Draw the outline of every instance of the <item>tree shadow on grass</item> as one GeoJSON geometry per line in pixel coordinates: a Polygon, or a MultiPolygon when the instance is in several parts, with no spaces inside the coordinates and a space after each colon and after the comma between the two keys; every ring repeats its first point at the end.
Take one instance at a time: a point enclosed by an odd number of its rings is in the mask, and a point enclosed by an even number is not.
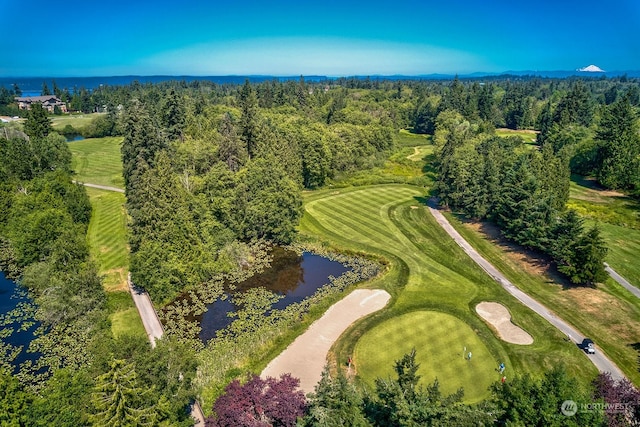
{"type": "Polygon", "coordinates": [[[637,369],[640,373],[640,342],[636,342],[628,345],[638,352],[637,365],[637,369]]]}
{"type": "Polygon", "coordinates": [[[431,181],[435,182],[437,178],[437,171],[435,166],[436,162],[436,156],[433,152],[429,154],[424,156],[422,160],[424,160],[425,164],[422,169],[422,171],[431,181]]]}

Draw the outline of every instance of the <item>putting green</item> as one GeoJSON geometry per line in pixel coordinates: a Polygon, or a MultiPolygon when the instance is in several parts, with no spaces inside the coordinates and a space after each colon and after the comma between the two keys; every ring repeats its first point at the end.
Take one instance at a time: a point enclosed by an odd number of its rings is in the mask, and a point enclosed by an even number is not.
{"type": "Polygon", "coordinates": [[[395,361],[416,348],[416,360],[420,365],[418,373],[421,377],[420,385],[425,386],[438,378],[441,392],[446,395],[453,393],[460,387],[464,388],[464,402],[475,403],[489,396],[488,386],[502,377],[496,370],[499,362],[494,359],[484,344],[468,325],[454,316],[434,311],[414,311],[387,320],[366,332],[355,346],[354,361],[359,377],[368,384],[373,386],[375,378],[397,378],[394,369],[395,361]],[[471,360],[467,360],[464,350],[466,346],[466,352],[472,352],[471,360]]]}

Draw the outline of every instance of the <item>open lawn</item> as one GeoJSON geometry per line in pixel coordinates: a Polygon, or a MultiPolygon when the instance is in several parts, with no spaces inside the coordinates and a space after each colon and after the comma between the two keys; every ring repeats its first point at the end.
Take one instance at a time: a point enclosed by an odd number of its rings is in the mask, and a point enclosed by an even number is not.
{"type": "Polygon", "coordinates": [[[593,180],[574,175],[571,183],[568,207],[574,209],[583,217],[587,219],[587,226],[597,222],[609,249],[606,259],[612,268],[636,286],[640,286],[640,203],[633,199],[619,192],[604,190],[593,180]]]}
{"type": "Polygon", "coordinates": [[[125,197],[122,193],[87,188],[93,210],[88,231],[88,238],[91,254],[98,265],[100,274],[104,275],[103,285],[107,291],[122,289],[127,289],[126,280],[128,269],[128,252],[126,234],[126,220],[124,207],[125,197]]]}
{"type": "Polygon", "coordinates": [[[428,144],[432,144],[432,136],[430,135],[413,133],[405,129],[401,129],[396,136],[396,145],[400,147],[410,147],[428,144]]]}
{"type": "Polygon", "coordinates": [[[475,223],[462,223],[454,215],[446,214],[453,226],[461,233],[478,252],[501,271],[510,281],[588,336],[605,352],[636,385],[640,385],[640,374],[638,370],[638,363],[640,340],[640,301],[609,278],[606,283],[594,288],[572,286],[552,271],[546,271],[546,260],[536,260],[526,253],[496,237],[496,233],[490,225],[479,226],[475,223]]]}
{"type": "Polygon", "coordinates": [[[357,372],[366,383],[373,383],[376,377],[386,378],[395,376],[394,367],[388,361],[401,359],[404,354],[410,353],[412,349],[416,348],[416,362],[420,364],[417,374],[427,383],[431,383],[437,378],[441,385],[441,390],[445,395],[455,393],[460,386],[465,387],[465,401],[476,402],[486,397],[486,391],[491,384],[502,377],[496,370],[498,363],[481,340],[466,323],[454,316],[433,311],[415,311],[392,318],[379,324],[365,333],[356,345],[353,359],[357,372]],[[466,358],[468,351],[472,353],[471,359],[466,358]],[[469,383],[475,386],[468,387],[469,383]]]}
{"type": "Polygon", "coordinates": [[[72,167],[76,174],[75,179],[81,182],[115,187],[124,188],[124,180],[122,176],[122,169],[120,147],[122,141],[122,137],[106,137],[104,138],[92,138],[69,143],[69,147],[72,153],[72,167]]]}
{"type": "Polygon", "coordinates": [[[52,116],[51,119],[54,130],[62,130],[65,126],[70,125],[76,129],[76,130],[80,130],[84,127],[91,123],[92,120],[97,117],[107,113],[93,113],[91,114],[72,114],[56,116],[52,116]]]}
{"type": "Polygon", "coordinates": [[[107,294],[107,305],[110,313],[109,318],[111,322],[112,333],[116,338],[124,335],[135,336],[146,340],[147,336],[139,314],[131,297],[128,291],[122,291],[120,292],[111,292],[107,294]]]}
{"type": "MultiPolygon", "coordinates": [[[[407,185],[379,185],[366,187],[326,190],[305,194],[305,211],[300,228],[303,234],[324,242],[335,248],[365,253],[388,262],[385,274],[368,283],[366,287],[386,289],[393,297],[387,308],[357,323],[345,333],[334,347],[333,353],[337,360],[345,360],[352,355],[361,337],[377,327],[389,327],[399,320],[400,316],[417,311],[444,313],[453,316],[475,334],[493,360],[495,367],[501,361],[505,362],[511,373],[538,375],[542,370],[564,363],[570,374],[584,381],[590,380],[597,372],[576,346],[568,344],[557,330],[523,306],[484,273],[441,229],[423,204],[424,189],[407,185]],[[533,336],[535,342],[528,347],[502,342],[475,312],[475,305],[482,301],[497,301],[505,305],[512,315],[513,321],[533,336]]],[[[470,381],[468,377],[459,376],[451,378],[439,378],[445,391],[464,386],[468,398],[479,399],[487,396],[486,383],[470,381]]],[[[377,357],[372,353],[381,352],[387,345],[370,346],[365,343],[358,347],[357,360],[366,360],[377,357]]],[[[423,346],[424,337],[409,329],[404,342],[406,348],[423,346]]],[[[376,373],[371,373],[359,366],[358,375],[369,387],[376,373]]],[[[390,353],[380,361],[382,370],[393,366],[396,356],[390,353]]],[[[460,342],[455,343],[455,352],[461,351],[469,340],[467,332],[462,332],[460,342]]],[[[419,355],[420,360],[426,360],[429,355],[419,355]]],[[[432,379],[423,378],[425,383],[432,379]]]]}

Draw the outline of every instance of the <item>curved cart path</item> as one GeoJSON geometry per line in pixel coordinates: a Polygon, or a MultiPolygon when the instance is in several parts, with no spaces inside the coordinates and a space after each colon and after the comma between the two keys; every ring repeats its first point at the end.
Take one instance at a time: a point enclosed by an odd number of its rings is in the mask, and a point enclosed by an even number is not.
{"type": "MultiPolygon", "coordinates": [[[[516,287],[499,271],[476,251],[451,225],[447,219],[437,208],[436,203],[431,200],[429,202],[429,210],[439,224],[471,258],[475,262],[507,291],[526,306],[538,314],[566,335],[572,340],[577,343],[581,343],[584,338],[582,334],[537,301],[516,287]]],[[[609,372],[614,379],[620,379],[625,377],[621,370],[606,356],[599,350],[594,354],[585,354],[600,372],[609,372]]]]}
{"type": "Polygon", "coordinates": [[[618,283],[625,288],[634,295],[640,299],[640,288],[633,285],[609,266],[607,263],[604,263],[605,267],[605,271],[618,283]]]}
{"type": "Polygon", "coordinates": [[[316,321],[279,355],[268,364],[261,374],[261,377],[278,377],[287,372],[300,379],[300,388],[306,394],[314,391],[314,387],[319,381],[326,362],[326,358],[329,350],[333,344],[348,327],[357,320],[384,307],[390,299],[390,295],[386,291],[376,290],[358,289],[330,307],[321,318],[316,321]]]}

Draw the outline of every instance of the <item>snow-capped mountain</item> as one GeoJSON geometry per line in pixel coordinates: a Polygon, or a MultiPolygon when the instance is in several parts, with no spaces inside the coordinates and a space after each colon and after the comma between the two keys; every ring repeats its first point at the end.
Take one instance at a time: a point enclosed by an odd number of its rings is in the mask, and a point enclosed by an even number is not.
{"type": "Polygon", "coordinates": [[[576,71],[583,72],[606,72],[599,67],[595,65],[589,65],[589,66],[582,68],[577,69],[576,71]]]}

